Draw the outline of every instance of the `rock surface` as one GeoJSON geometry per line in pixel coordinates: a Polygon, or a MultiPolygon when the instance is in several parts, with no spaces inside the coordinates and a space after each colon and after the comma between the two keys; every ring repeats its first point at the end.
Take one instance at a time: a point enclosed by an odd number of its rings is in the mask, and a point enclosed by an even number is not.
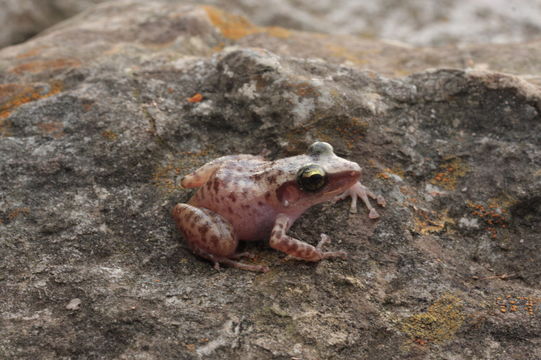
{"type": "Polygon", "coordinates": [[[0,358],[143,358],[342,359],[541,358],[541,243],[541,91],[539,87],[541,42],[512,45],[412,49],[376,40],[259,27],[216,8],[157,1],[149,2],[130,0],[104,4],[55,26],[32,40],[0,51],[0,358]],[[331,142],[338,153],[364,167],[364,183],[385,196],[389,204],[378,221],[370,221],[364,212],[348,215],[348,203],[317,205],[297,221],[291,233],[314,244],[322,231],[333,236],[332,248],[348,251],[351,258],[312,264],[288,260],[262,242],[245,245],[272,271],[261,275],[233,269],[216,270],[190,253],[171,221],[170,210],[176,202],[188,200],[190,193],[175,186],[177,178],[214,157],[226,154],[269,152],[272,159],[300,153],[315,139],[331,142]]]}

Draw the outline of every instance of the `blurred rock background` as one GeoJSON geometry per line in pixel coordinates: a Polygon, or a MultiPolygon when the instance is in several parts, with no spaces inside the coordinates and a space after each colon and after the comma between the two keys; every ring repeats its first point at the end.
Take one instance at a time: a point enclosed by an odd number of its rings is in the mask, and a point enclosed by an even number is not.
{"type": "MultiPolygon", "coordinates": [[[[449,44],[522,42],[541,36],[541,1],[537,0],[415,0],[405,1],[397,0],[367,1],[345,0],[277,0],[267,1],[245,0],[208,0],[201,2],[196,1],[168,0],[172,2],[187,4],[211,4],[247,17],[256,25],[267,26],[282,26],[287,28],[325,33],[358,35],[364,37],[389,39],[419,45],[435,46],[449,44]]],[[[61,21],[105,0],[1,0],[0,21],[3,25],[0,34],[0,47],[21,42],[60,21],[61,21]]]]}

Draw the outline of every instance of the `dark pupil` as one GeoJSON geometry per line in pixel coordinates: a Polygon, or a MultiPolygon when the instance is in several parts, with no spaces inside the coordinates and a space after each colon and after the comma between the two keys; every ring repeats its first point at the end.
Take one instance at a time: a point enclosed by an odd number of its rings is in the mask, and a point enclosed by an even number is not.
{"type": "Polygon", "coordinates": [[[315,174],[307,175],[303,176],[303,186],[306,190],[310,190],[314,191],[317,190],[323,185],[324,181],[324,177],[320,174],[315,174]]]}

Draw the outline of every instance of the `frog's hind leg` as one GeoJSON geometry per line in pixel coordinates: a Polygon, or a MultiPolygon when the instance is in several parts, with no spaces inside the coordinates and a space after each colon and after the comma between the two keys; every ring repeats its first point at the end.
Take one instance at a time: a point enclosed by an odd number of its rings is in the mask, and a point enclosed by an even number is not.
{"type": "Polygon", "coordinates": [[[245,253],[237,254],[235,252],[238,244],[238,240],[230,223],[220,215],[210,210],[203,208],[198,208],[188,204],[177,204],[173,210],[173,216],[179,229],[183,234],[190,247],[195,254],[209,260],[214,264],[215,268],[219,268],[219,264],[223,264],[249,271],[259,271],[263,272],[268,271],[268,267],[242,263],[234,260],[246,255],[245,253]]]}

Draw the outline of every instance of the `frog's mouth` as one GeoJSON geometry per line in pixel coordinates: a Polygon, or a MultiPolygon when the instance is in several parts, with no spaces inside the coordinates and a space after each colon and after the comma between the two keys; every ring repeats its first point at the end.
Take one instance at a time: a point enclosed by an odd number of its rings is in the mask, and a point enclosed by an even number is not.
{"type": "Polygon", "coordinates": [[[328,181],[323,191],[327,194],[332,196],[337,195],[343,192],[355,184],[359,179],[362,172],[354,170],[349,170],[332,174],[328,176],[328,181]]]}

